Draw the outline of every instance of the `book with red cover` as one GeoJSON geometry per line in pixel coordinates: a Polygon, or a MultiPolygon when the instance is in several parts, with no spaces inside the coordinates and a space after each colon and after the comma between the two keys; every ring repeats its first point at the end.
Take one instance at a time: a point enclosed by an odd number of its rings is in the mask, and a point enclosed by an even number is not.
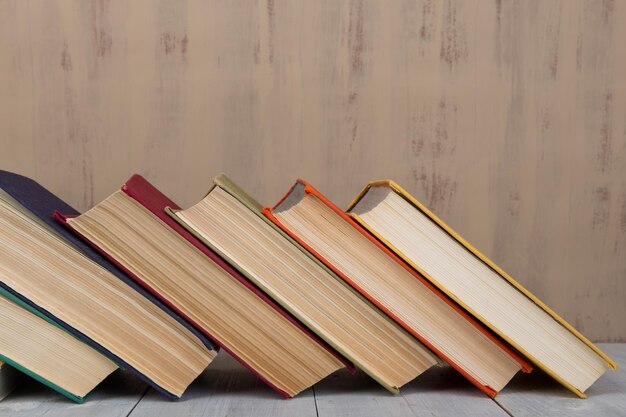
{"type": "Polygon", "coordinates": [[[297,234],[283,223],[273,214],[273,210],[290,197],[296,187],[301,186],[305,195],[313,195],[385,253],[409,272],[420,282],[452,308],[464,319],[468,321],[476,328],[517,362],[524,373],[532,372],[532,367],[529,363],[462,309],[452,300],[435,287],[410,266],[396,255],[321,193],[310,184],[299,178],[286,194],[273,208],[267,207],[263,208],[263,214],[333,271],[398,323],[454,368],[477,387],[491,397],[497,396],[497,391],[490,387],[482,384],[473,377],[464,369],[437,348],[412,327],[396,315],[377,297],[369,293],[339,268],[323,256],[297,234]]]}
{"type": "MultiPolygon", "coordinates": [[[[134,174],[120,189],[136,201],[183,237],[196,248],[218,265],[238,281],[277,311],[317,343],[321,345],[346,366],[349,371],[354,373],[355,369],[353,365],[317,336],[311,332],[280,306],[268,297],[210,249],[168,215],[165,210],[166,208],[179,209],[180,207],[139,174],[134,174]]],[[[177,306],[145,282],[114,258],[73,228],[67,219],[74,216],[65,216],[57,212],[55,218],[99,252],[149,292],[187,321],[200,332],[212,340],[273,389],[285,398],[289,397],[288,393],[275,386],[250,364],[234,353],[229,346],[216,338],[207,330],[194,321],[177,306]]]]}

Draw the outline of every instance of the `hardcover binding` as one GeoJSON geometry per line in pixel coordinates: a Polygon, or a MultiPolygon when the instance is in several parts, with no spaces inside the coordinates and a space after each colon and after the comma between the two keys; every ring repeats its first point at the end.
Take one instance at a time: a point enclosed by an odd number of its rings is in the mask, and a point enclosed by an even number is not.
{"type": "MultiPolygon", "coordinates": [[[[380,309],[342,278],[338,276],[324,263],[292,237],[263,214],[263,206],[226,175],[226,174],[222,173],[213,178],[213,184],[207,193],[207,196],[216,186],[225,191],[240,202],[284,238],[297,248],[312,261],[314,262],[327,273],[342,283],[348,288],[357,296],[371,308],[378,310],[380,309]]],[[[368,375],[389,391],[395,394],[399,394],[399,389],[386,383],[375,374],[368,373],[368,375]]],[[[438,356],[434,355],[439,365],[443,364],[442,360],[438,356]]],[[[385,314],[383,310],[381,314],[385,314]]],[[[350,372],[356,372],[356,368],[355,370],[350,372]]]]}
{"type": "Polygon", "coordinates": [[[497,396],[497,391],[487,385],[483,385],[447,356],[434,346],[414,329],[397,316],[366,291],[310,246],[275,217],[272,210],[283,202],[289,195],[297,184],[303,185],[305,194],[313,195],[339,215],[352,226],[399,264],[450,306],[465,319],[469,321],[472,325],[484,334],[517,362],[523,372],[528,373],[532,371],[532,366],[513,351],[457,305],[401,259],[387,248],[366,230],[324,196],[310,184],[300,178],[297,181],[273,208],[267,207],[263,208],[263,214],[309,251],[340,277],[347,282],[395,321],[454,368],[479,389],[491,397],[497,396]]]}
{"type": "Polygon", "coordinates": [[[181,398],[166,390],[158,385],[138,370],[97,342],[59,318],[53,315],[44,308],[32,302],[31,300],[16,292],[11,288],[0,282],[0,293],[8,297],[18,300],[51,319],[57,325],[75,337],[109,358],[116,364],[122,368],[128,370],[156,391],[170,399],[176,400],[181,398]]]}
{"type": "Polygon", "coordinates": [[[25,374],[29,377],[39,382],[48,387],[61,394],[67,398],[79,404],[84,403],[86,398],[90,393],[83,397],[78,396],[73,394],[50,381],[46,379],[40,375],[24,367],[18,363],[9,358],[5,356],[0,354],[0,360],[11,366],[21,372],[25,374]]]}
{"type": "MultiPolygon", "coordinates": [[[[13,359],[0,354],[0,360],[6,363],[32,378],[54,390],[71,400],[77,403],[83,403],[87,397],[91,394],[91,392],[82,397],[74,394],[62,388],[51,381],[16,362],[13,359]]],[[[6,286],[5,286],[0,283],[0,295],[10,300],[24,309],[73,336],[76,337],[73,333],[68,331],[51,318],[45,315],[40,311],[36,309],[30,304],[26,302],[21,298],[15,295],[15,293],[8,291],[6,286]]]]}
{"type": "MultiPolygon", "coordinates": [[[[371,187],[378,186],[386,186],[399,195],[415,208],[427,216],[453,238],[507,281],[578,338],[606,361],[612,370],[617,370],[617,364],[607,355],[577,330],[528,290],[467,241],[399,185],[391,180],[377,180],[369,183],[364,187],[349,205],[346,211],[347,213],[355,206],[371,187]]],[[[350,216],[373,235],[383,244],[399,256],[409,265],[425,277],[470,313],[476,317],[489,328],[527,357],[541,369],[578,396],[582,398],[587,398],[584,393],[558,376],[548,368],[526,352],[508,337],[495,329],[493,325],[478,315],[470,308],[451,293],[435,279],[416,265],[389,242],[369,227],[358,215],[351,212],[350,216]]]]}
{"type": "MultiPolygon", "coordinates": [[[[4,171],[0,171],[0,188],[29,210],[68,243],[124,281],[167,312],[171,314],[165,307],[135,285],[131,285],[128,278],[123,277],[120,271],[115,271],[111,265],[106,266],[101,263],[105,259],[98,259],[97,254],[58,224],[54,220],[53,212],[58,208],[72,212],[77,213],[74,209],[35,181],[17,174],[4,171]]],[[[36,304],[4,283],[0,281],[0,292],[26,305],[47,317],[57,325],[83,342],[109,358],[121,367],[128,370],[155,390],[170,399],[175,400],[181,398],[158,385],[137,369],[99,343],[54,315],[44,308],[36,304]]],[[[214,348],[214,344],[202,336],[198,337],[208,348],[214,348]]],[[[181,318],[171,315],[178,321],[182,323],[181,318]]]]}
{"type": "MultiPolygon", "coordinates": [[[[289,321],[330,352],[349,368],[353,369],[351,364],[338,354],[329,346],[292,317],[217,255],[169,216],[166,212],[166,208],[175,209],[181,209],[176,204],[140,175],[135,174],[122,186],[121,190],[136,201],[183,237],[191,244],[217,264],[234,278],[280,313],[289,321]]],[[[177,307],[170,302],[161,294],[122,265],[107,253],[77,231],[66,221],[67,217],[56,213],[55,216],[67,227],[122,270],[137,283],[174,311],[207,337],[213,341],[254,374],[283,397],[288,398],[288,394],[270,382],[251,365],[237,355],[220,341],[210,334],[208,330],[202,327],[177,307]]]]}
{"type": "Polygon", "coordinates": [[[65,240],[93,261],[97,263],[159,307],[196,336],[208,349],[216,349],[215,344],[209,340],[183,319],[164,304],[130,279],[126,273],[94,249],[66,227],[65,222],[56,212],[64,213],[66,217],[78,216],[80,213],[34,180],[20,175],[0,170],[0,188],[21,204],[65,240]]]}

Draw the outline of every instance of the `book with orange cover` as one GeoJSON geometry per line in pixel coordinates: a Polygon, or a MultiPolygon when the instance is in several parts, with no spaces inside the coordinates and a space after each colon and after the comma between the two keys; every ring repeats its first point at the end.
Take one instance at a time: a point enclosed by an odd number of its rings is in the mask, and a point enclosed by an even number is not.
{"type": "Polygon", "coordinates": [[[424,276],[428,280],[536,365],[580,397],[585,398],[584,391],[608,369],[616,369],[616,363],[544,303],[473,246],[405,190],[390,179],[368,183],[346,210],[350,216],[386,246],[424,276]]]}
{"type": "Polygon", "coordinates": [[[357,368],[367,374],[392,393],[398,393],[400,388],[423,373],[432,366],[440,364],[439,358],[405,330],[281,230],[262,214],[262,206],[224,174],[217,176],[204,198],[192,206],[183,210],[167,210],[170,216],[275,301],[286,309],[312,331],[352,362],[357,368]]]}
{"type": "Polygon", "coordinates": [[[530,372],[532,368],[528,363],[403,261],[309,184],[299,179],[286,195],[274,208],[264,208],[263,213],[272,221],[362,294],[489,396],[495,396],[518,371],[530,372]]]}

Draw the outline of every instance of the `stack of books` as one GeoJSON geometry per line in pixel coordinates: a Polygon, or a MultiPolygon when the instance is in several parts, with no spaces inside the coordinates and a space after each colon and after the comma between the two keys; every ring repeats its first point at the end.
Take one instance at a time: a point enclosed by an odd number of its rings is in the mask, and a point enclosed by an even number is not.
{"type": "Polygon", "coordinates": [[[264,207],[223,174],[216,177],[203,200],[183,210],[140,175],[134,175],[118,190],[82,215],[33,180],[3,170],[0,174],[0,361],[0,398],[16,383],[18,370],[79,403],[117,368],[127,369],[168,398],[178,399],[222,348],[282,396],[291,398],[339,369],[364,372],[393,394],[433,366],[450,365],[486,395],[493,397],[519,372],[527,373],[538,367],[580,397],[605,371],[617,367],[602,351],[393,181],[370,182],[344,212],[307,182],[299,180],[274,207],[264,207]]]}

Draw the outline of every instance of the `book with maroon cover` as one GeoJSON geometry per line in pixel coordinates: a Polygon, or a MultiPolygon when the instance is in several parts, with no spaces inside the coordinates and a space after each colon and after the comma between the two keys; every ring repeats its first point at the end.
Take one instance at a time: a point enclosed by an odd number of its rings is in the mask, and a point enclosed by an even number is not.
{"type": "Polygon", "coordinates": [[[530,372],[533,367],[507,346],[407,264],[393,253],[307,182],[299,180],[273,208],[264,207],[263,214],[372,302],[489,396],[494,397],[517,371],[530,372]],[[495,375],[506,367],[505,375],[497,378],[498,385],[486,383],[477,365],[490,367],[495,375]],[[432,328],[448,326],[448,346],[443,344],[441,335],[436,336],[423,325],[428,322],[433,322],[432,328]],[[479,363],[459,356],[455,357],[449,352],[463,350],[467,356],[479,358],[479,363]],[[400,306],[399,298],[392,298],[393,290],[401,297],[417,294],[414,299],[404,298],[405,307],[400,306]],[[397,282],[383,283],[383,276],[398,278],[397,282]],[[355,265],[370,261],[375,263],[359,270],[355,265]],[[342,244],[333,240],[333,236],[347,239],[342,244]],[[374,291],[375,285],[383,285],[383,290],[374,291]],[[429,317],[429,312],[437,314],[429,317]]]}
{"type": "MultiPolygon", "coordinates": [[[[148,212],[169,230],[180,236],[204,257],[224,271],[231,280],[235,280],[276,313],[291,326],[297,328],[299,333],[304,334],[311,345],[317,346],[333,359],[339,365],[331,371],[346,367],[353,373],[355,367],[327,344],[307,329],[286,311],[269,298],[245,278],[170,217],[165,211],[166,207],[178,209],[176,204],[140,175],[135,174],[121,187],[121,191],[114,193],[109,199],[116,195],[122,194],[130,198],[137,206],[148,212]]],[[[231,344],[217,335],[214,330],[209,328],[196,320],[191,311],[184,303],[177,302],[173,296],[160,290],[153,284],[149,282],[149,277],[140,275],[130,268],[127,262],[114,256],[105,248],[86,235],[86,229],[82,229],[73,221],[89,215],[98,206],[78,217],[64,216],[56,212],[57,219],[106,257],[135,281],[186,320],[199,331],[214,341],[243,365],[280,394],[285,397],[291,397],[298,393],[290,393],[280,387],[252,363],[240,354],[236,353],[231,344]]],[[[182,282],[186,277],[177,277],[182,282]]]]}

